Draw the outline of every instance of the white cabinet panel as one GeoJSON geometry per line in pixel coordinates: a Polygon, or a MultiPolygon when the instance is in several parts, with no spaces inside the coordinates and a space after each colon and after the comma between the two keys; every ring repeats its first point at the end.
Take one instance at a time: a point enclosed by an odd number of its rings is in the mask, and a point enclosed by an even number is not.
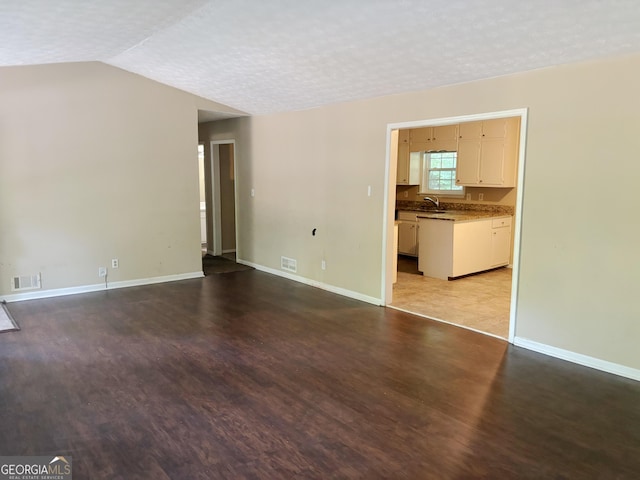
{"type": "Polygon", "coordinates": [[[407,221],[399,223],[398,253],[413,256],[417,255],[417,224],[414,222],[405,222],[407,221]]]}
{"type": "Polygon", "coordinates": [[[451,275],[453,252],[453,226],[454,222],[431,219],[419,219],[420,229],[420,235],[419,242],[421,242],[423,247],[418,258],[418,270],[422,272],[426,276],[443,279],[447,279],[451,275]]]}
{"type": "Polygon", "coordinates": [[[399,130],[397,165],[397,175],[396,184],[401,185],[417,185],[420,183],[421,157],[418,155],[412,155],[410,151],[409,136],[409,130],[399,130]]]}
{"type": "Polygon", "coordinates": [[[492,222],[491,256],[491,266],[495,267],[509,264],[511,255],[511,223],[512,217],[495,218],[492,222]]]}
{"type": "Polygon", "coordinates": [[[418,256],[418,230],[417,213],[409,211],[398,211],[399,228],[398,249],[398,253],[413,256],[418,256]]]}
{"type": "Polygon", "coordinates": [[[487,264],[491,251],[491,223],[489,219],[482,221],[478,221],[459,223],[454,222],[453,229],[453,253],[451,271],[448,276],[455,277],[483,270],[487,268],[487,264]]]}

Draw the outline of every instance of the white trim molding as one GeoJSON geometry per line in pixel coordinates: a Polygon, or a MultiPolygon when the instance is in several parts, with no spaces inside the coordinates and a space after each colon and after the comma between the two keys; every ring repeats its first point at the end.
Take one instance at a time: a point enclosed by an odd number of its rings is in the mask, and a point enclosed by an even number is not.
{"type": "Polygon", "coordinates": [[[640,382],[640,370],[600,359],[555,347],[540,343],[520,337],[515,337],[514,345],[557,358],[581,365],[635,380],[640,382]]]}
{"type": "Polygon", "coordinates": [[[107,283],[107,286],[103,283],[98,284],[56,289],[36,291],[31,291],[26,293],[7,295],[0,297],[0,300],[4,300],[10,303],[15,302],[29,300],[49,298],[108,290],[170,282],[204,277],[204,273],[201,271],[148,278],[107,283]]]}
{"type": "Polygon", "coordinates": [[[238,259],[235,262],[245,265],[250,266],[260,271],[278,276],[307,285],[331,292],[343,296],[378,306],[382,306],[383,304],[381,299],[369,296],[356,292],[313,280],[304,277],[246,261],[238,259]]]}

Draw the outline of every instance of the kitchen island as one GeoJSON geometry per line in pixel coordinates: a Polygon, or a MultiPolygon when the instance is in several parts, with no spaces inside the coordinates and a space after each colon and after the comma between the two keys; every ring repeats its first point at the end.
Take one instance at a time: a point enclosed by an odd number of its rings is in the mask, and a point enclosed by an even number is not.
{"type": "Polygon", "coordinates": [[[425,211],[418,213],[420,247],[418,261],[418,270],[426,276],[447,280],[499,267],[508,265],[511,257],[511,238],[512,216],[483,211],[452,211],[436,212],[425,211]]]}

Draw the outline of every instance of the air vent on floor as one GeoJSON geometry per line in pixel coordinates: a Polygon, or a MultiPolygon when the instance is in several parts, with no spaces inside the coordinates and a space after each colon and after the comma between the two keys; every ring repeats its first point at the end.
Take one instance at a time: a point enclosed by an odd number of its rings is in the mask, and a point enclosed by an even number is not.
{"type": "Polygon", "coordinates": [[[289,258],[282,256],[281,259],[281,269],[284,270],[295,273],[297,272],[297,261],[294,259],[289,258]]]}
{"type": "Polygon", "coordinates": [[[12,290],[17,291],[37,289],[41,288],[41,277],[39,273],[35,275],[21,276],[16,276],[12,278],[12,290]]]}

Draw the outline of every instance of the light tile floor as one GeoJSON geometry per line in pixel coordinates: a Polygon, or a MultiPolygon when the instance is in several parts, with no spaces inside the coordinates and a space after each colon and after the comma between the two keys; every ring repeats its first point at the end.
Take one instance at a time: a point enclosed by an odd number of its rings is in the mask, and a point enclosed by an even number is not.
{"type": "Polygon", "coordinates": [[[482,331],[504,338],[508,337],[512,269],[502,268],[450,281],[443,280],[422,276],[417,269],[417,259],[400,255],[398,265],[398,280],[393,289],[393,299],[392,306],[415,313],[482,331]]]}

